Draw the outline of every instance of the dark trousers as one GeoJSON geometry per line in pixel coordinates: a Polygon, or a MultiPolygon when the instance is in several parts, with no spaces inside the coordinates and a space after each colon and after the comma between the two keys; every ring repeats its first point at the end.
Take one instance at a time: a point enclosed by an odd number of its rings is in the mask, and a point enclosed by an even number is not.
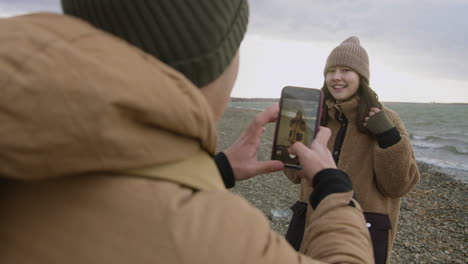
{"type": "Polygon", "coordinates": [[[297,252],[301,245],[303,238],[304,233],[306,216],[307,208],[307,203],[298,201],[290,208],[293,212],[293,216],[289,225],[286,235],[286,239],[293,247],[297,252]]]}

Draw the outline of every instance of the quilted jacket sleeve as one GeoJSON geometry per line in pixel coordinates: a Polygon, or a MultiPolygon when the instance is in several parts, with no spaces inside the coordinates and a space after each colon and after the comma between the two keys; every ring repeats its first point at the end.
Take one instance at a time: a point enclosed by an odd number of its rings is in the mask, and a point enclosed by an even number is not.
{"type": "MultiPolygon", "coordinates": [[[[196,228],[192,227],[190,232],[184,232],[184,245],[193,250],[184,249],[191,252],[187,259],[191,259],[191,263],[224,263],[228,264],[241,263],[271,264],[328,263],[373,263],[373,253],[368,231],[365,224],[362,212],[357,202],[353,200],[354,207],[349,205],[352,198],[352,191],[343,193],[330,194],[322,200],[312,215],[313,219],[312,224],[305,229],[311,234],[307,242],[307,252],[302,254],[293,249],[283,236],[272,230],[268,220],[260,211],[249,204],[242,198],[231,194],[206,194],[205,199],[211,203],[220,205],[219,201],[223,201],[220,210],[213,210],[213,207],[206,207],[211,217],[201,221],[195,221],[196,218],[187,219],[188,225],[201,224],[196,228]],[[204,230],[203,234],[195,230],[204,230]]],[[[205,215],[198,207],[196,214],[205,215]]],[[[205,196],[202,192],[200,196],[205,196]]]]}
{"type": "Polygon", "coordinates": [[[344,193],[337,193],[329,195],[321,202],[313,213],[311,223],[306,228],[305,232],[308,233],[301,248],[305,249],[305,254],[312,258],[328,263],[374,263],[371,241],[360,206],[356,201],[352,199],[353,191],[344,193]],[[349,206],[351,200],[354,206],[349,206]]]}

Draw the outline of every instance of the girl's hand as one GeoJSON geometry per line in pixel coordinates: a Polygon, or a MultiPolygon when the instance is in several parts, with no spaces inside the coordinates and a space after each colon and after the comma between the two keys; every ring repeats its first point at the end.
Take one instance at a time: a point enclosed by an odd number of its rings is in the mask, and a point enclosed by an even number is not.
{"type": "Polygon", "coordinates": [[[395,127],[393,123],[389,117],[387,115],[385,111],[378,109],[380,108],[372,107],[368,115],[365,119],[364,125],[372,134],[377,135],[381,134],[395,127]]]}
{"type": "Polygon", "coordinates": [[[380,108],[374,107],[372,108],[371,108],[369,113],[367,117],[366,116],[364,125],[366,128],[367,124],[368,119],[373,116],[382,110],[378,109],[380,108]]]}

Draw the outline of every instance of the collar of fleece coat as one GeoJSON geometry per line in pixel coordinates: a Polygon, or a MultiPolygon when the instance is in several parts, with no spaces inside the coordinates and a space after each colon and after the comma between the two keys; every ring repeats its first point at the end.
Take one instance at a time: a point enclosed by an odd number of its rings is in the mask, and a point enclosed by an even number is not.
{"type": "Polygon", "coordinates": [[[337,110],[339,114],[340,112],[345,115],[348,120],[349,121],[353,121],[357,119],[358,117],[358,112],[357,110],[360,100],[359,96],[355,96],[353,97],[347,101],[342,102],[338,103],[334,100],[327,100],[326,103],[328,110],[328,114],[330,118],[335,119],[336,119],[336,116],[337,110]]]}
{"type": "Polygon", "coordinates": [[[181,74],[140,50],[75,18],[54,14],[40,13],[0,20],[0,90],[0,173],[2,177],[21,179],[38,179],[101,172],[137,169],[180,161],[202,150],[214,154],[216,140],[215,123],[211,109],[198,89],[181,74]]]}

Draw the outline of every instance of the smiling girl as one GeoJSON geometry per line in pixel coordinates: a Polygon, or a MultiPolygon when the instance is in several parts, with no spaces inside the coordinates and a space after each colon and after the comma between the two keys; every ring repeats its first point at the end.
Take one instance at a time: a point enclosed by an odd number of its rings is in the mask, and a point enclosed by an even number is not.
{"type": "MultiPolygon", "coordinates": [[[[376,263],[388,263],[395,238],[400,207],[400,198],[410,191],[419,180],[419,173],[408,135],[397,113],[382,105],[376,94],[369,86],[369,61],[367,53],[361,45],[359,39],[353,36],[347,39],[334,49],[328,57],[324,71],[325,80],[322,89],[325,98],[322,112],[321,125],[331,129],[333,133],[327,145],[338,167],[350,175],[355,192],[355,197],[362,207],[364,212],[373,243],[376,263]]],[[[294,183],[301,183],[300,199],[292,208],[294,212],[286,237],[291,244],[299,251],[301,242],[309,239],[304,235],[304,227],[313,209],[308,203],[308,198],[312,190],[306,180],[299,178],[294,171],[287,170],[286,174],[294,183]]]]}

